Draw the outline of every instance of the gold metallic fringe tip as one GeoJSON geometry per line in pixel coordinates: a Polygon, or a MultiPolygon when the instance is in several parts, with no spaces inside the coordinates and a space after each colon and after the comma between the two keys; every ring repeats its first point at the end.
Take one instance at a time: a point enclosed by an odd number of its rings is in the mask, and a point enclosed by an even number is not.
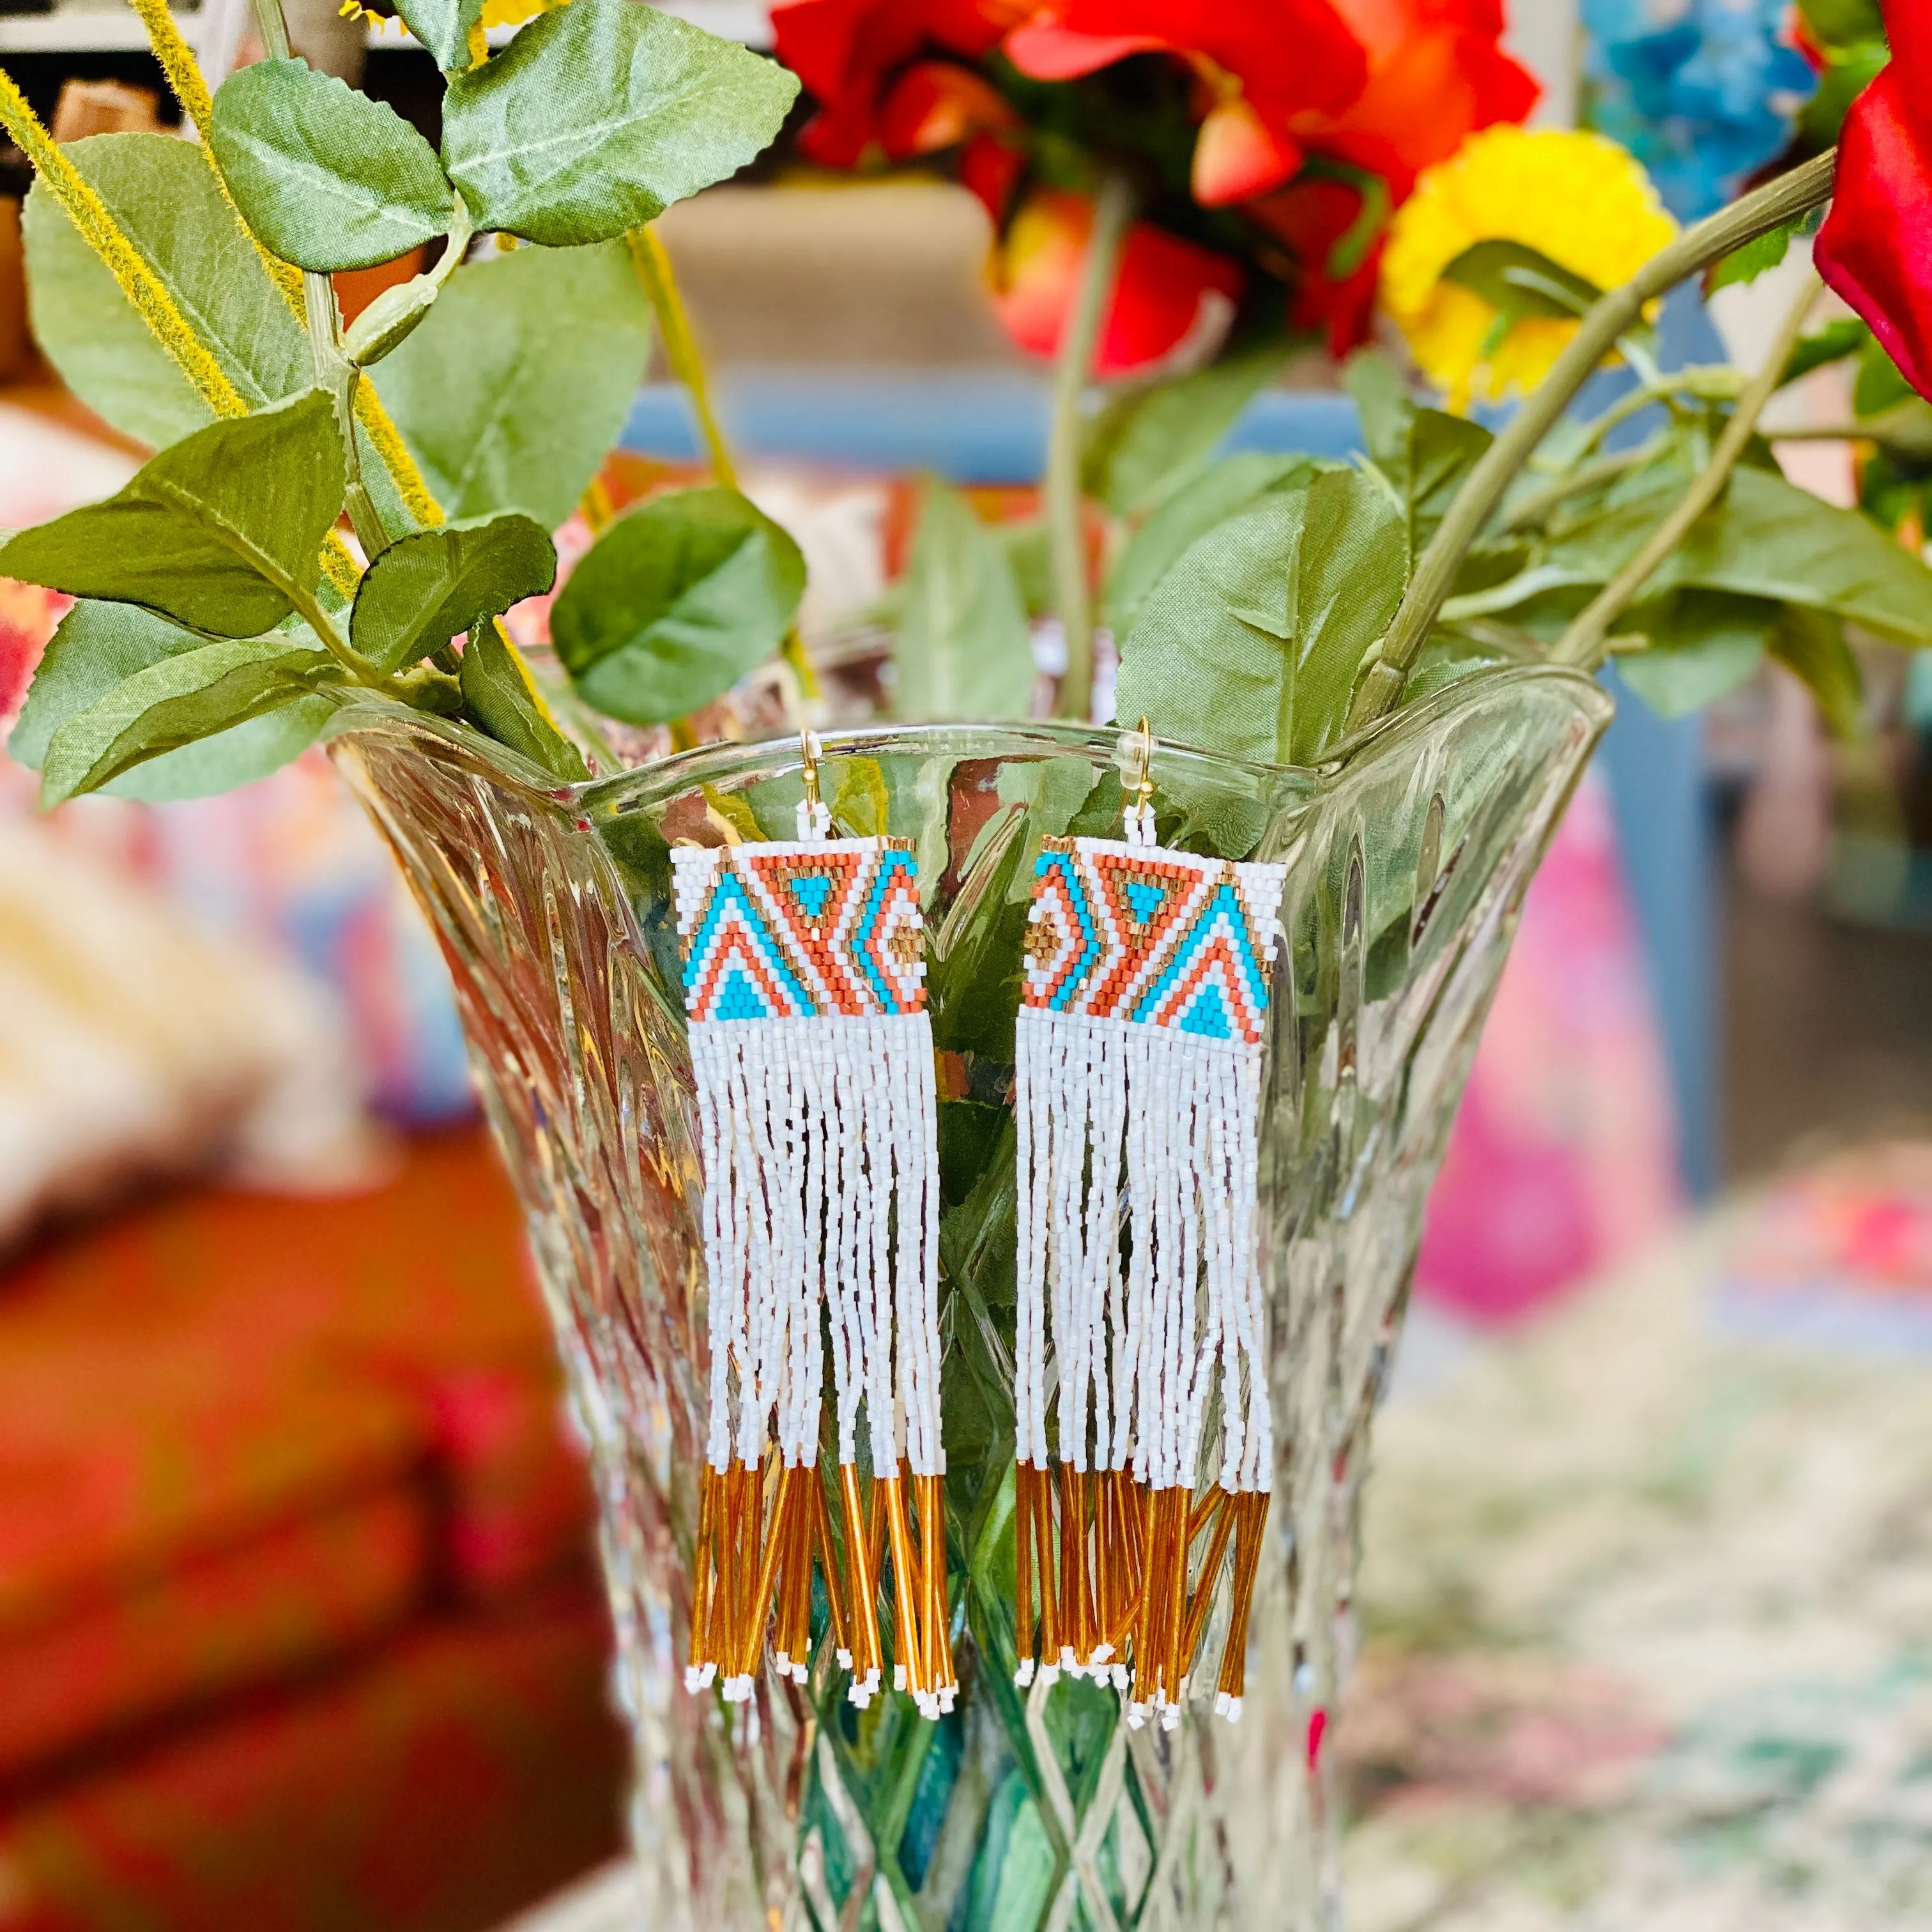
{"type": "Polygon", "coordinates": [[[1244,1684],[1245,1650],[1270,1498],[1265,1492],[1231,1492],[1216,1486],[1197,1499],[1188,1489],[1150,1490],[1126,1469],[1088,1472],[1063,1465],[1055,1472],[1020,1462],[1015,1473],[1015,1682],[1021,1688],[1053,1682],[1062,1671],[1111,1683],[1128,1696],[1127,1719],[1137,1726],[1155,1714],[1168,1729],[1177,1725],[1218,1591],[1232,1551],[1232,1607],[1214,1706],[1216,1713],[1238,1722],[1244,1684]],[[1204,1535],[1207,1544],[1190,1588],[1196,1549],[1204,1535]]]}
{"type": "Polygon", "coordinates": [[[842,1564],[821,1474],[815,1466],[788,1466],[770,1472],[738,1462],[723,1472],[706,1466],[700,1479],[698,1534],[694,1552],[688,1690],[698,1694],[717,1684],[728,1703],[749,1699],[769,1641],[778,1672],[802,1684],[811,1676],[812,1582],[815,1570],[826,1582],[831,1640],[838,1666],[850,1673],[850,1700],[862,1709],[883,1686],[886,1661],[878,1612],[889,1556],[893,1687],[911,1695],[922,1715],[934,1719],[952,1709],[958,1688],[951,1643],[943,1478],[907,1473],[872,1481],[866,1501],[856,1468],[842,1464],[838,1474],[844,1555],[842,1564]]]}

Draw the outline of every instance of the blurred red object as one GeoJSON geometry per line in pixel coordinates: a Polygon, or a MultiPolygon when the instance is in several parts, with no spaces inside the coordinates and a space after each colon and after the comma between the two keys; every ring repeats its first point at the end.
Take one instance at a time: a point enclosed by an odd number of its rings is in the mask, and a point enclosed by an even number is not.
{"type": "Polygon", "coordinates": [[[818,106],[800,142],[808,158],[841,169],[954,152],[960,179],[986,205],[1000,233],[990,277],[1010,334],[1029,352],[1052,354],[1072,302],[1091,213],[1087,189],[1103,170],[1118,169],[1150,192],[1150,213],[1125,248],[1099,374],[1114,376],[1156,364],[1190,341],[1210,293],[1235,302],[1273,282],[1288,290],[1291,328],[1322,330],[1338,354],[1365,340],[1385,223],[1425,167],[1453,154],[1471,132],[1528,115],[1540,93],[1535,80],[1504,51],[1502,0],[776,0],[770,10],[778,55],[796,71],[818,106]],[[1172,183],[1176,146],[1192,142],[1187,190],[1172,183]],[[1113,76],[1122,63],[1149,57],[1156,68],[1113,76]]]}
{"type": "Polygon", "coordinates": [[[1815,245],[1814,258],[1824,280],[1863,317],[1904,374],[1922,394],[1932,398],[1932,16],[1922,0],[1888,0],[1884,10],[1892,59],[1852,106],[1841,134],[1834,199],[1815,245]]]}
{"type": "Polygon", "coordinates": [[[317,1201],[186,1192],[38,1251],[0,1285],[0,1924],[12,1932],[358,1927],[363,1932],[469,1932],[495,1922],[616,1849],[626,1749],[605,1701],[608,1624],[590,1560],[591,1496],[577,1450],[565,1436],[548,1325],[525,1273],[518,1214],[481,1134],[419,1143],[393,1184],[356,1198],[317,1201]]]}
{"type": "MultiPolygon", "coordinates": [[[[1102,329],[1094,369],[1102,377],[1120,374],[1170,355],[1204,325],[1204,309],[1217,299],[1228,314],[1246,283],[1240,264],[1143,221],[1130,229],[1123,247],[1118,280],[1102,329]]],[[[1016,344],[1030,352],[1049,356],[1057,351],[1082,277],[1093,223],[1094,204],[1083,196],[1043,189],[1029,196],[988,264],[997,311],[1016,344]]]]}

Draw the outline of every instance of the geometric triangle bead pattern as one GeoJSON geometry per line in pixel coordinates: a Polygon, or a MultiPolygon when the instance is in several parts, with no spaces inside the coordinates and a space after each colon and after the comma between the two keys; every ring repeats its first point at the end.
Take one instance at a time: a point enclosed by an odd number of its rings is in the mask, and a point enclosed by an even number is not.
{"type": "Polygon", "coordinates": [[[673,852],[679,934],[684,950],[686,1011],[696,1021],[914,1013],[924,1008],[924,942],[910,841],[877,838],[678,848],[673,852]]]}
{"type": "Polygon", "coordinates": [[[1052,1012],[1174,1027],[1202,1036],[1259,1045],[1268,1001],[1268,971],[1286,869],[1108,840],[1048,838],[1037,862],[1026,950],[1025,1005],[1052,1012]],[[1193,994],[1206,984],[1215,990],[1204,1008],[1193,994]]]}
{"type": "Polygon", "coordinates": [[[829,814],[815,800],[799,808],[799,840],[673,849],[674,887],[695,1096],[710,1348],[709,1422],[693,1576],[688,1688],[740,1702],[752,1697],[769,1640],[781,1676],[808,1676],[814,1572],[830,1600],[831,1640],[853,1702],[863,1708],[882,1688],[887,1670],[928,1719],[951,1709],[956,1692],[947,1610],[937,1307],[939,1198],[934,1058],[926,1002],[925,929],[909,841],[830,838],[829,814]],[[837,1421],[838,1465],[830,1492],[818,1457],[828,1336],[837,1421]],[[878,1610],[882,1590],[893,1605],[890,1658],[878,1610]],[[862,1410],[871,1473],[861,1480],[858,1449],[862,1410]]]}
{"type": "Polygon", "coordinates": [[[1249,1610],[1262,1550],[1274,1460],[1258,1232],[1258,1132],[1262,1056],[1286,866],[1228,860],[1157,847],[1144,776],[1142,796],[1126,814],[1124,841],[1049,838],[1037,860],[1027,932],[1014,1091],[1019,1250],[1016,1332],[1016,1622],[1021,1685],[1065,1671],[1109,1681],[1126,1696],[1128,1721],[1174,1726],[1191,1696],[1196,1657],[1211,1628],[1225,1632],[1214,1708],[1239,1720],[1249,1610]],[[1217,1466],[1200,1494],[1210,1418],[1218,1410],[1217,1466]]]}

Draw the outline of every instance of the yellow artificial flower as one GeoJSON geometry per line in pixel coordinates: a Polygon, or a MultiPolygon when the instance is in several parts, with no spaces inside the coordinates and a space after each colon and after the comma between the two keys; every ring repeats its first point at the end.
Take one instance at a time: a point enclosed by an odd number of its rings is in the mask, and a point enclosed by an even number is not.
{"type": "Polygon", "coordinates": [[[1381,272],[1381,302],[1405,335],[1421,372],[1447,394],[1451,408],[1466,411],[1474,394],[1498,400],[1511,391],[1526,392],[1539,384],[1575,332],[1575,322],[1535,317],[1520,321],[1488,356],[1484,347],[1497,317],[1496,308],[1472,290],[1442,280],[1442,271],[1474,243],[1493,238],[1520,242],[1604,290],[1628,280],[1677,232],[1642,167],[1620,146],[1595,134],[1503,124],[1474,134],[1452,158],[1424,171],[1412,197],[1395,215],[1381,272]]]}
{"type": "Polygon", "coordinates": [[[480,21],[485,31],[518,26],[561,3],[562,0],[485,0],[480,21]]]}

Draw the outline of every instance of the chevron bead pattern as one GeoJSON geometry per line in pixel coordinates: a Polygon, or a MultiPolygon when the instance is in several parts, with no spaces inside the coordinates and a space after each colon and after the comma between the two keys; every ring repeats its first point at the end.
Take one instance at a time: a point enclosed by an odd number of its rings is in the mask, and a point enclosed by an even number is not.
{"type": "Polygon", "coordinates": [[[692,1020],[720,1022],[908,1015],[924,1010],[924,939],[915,868],[909,842],[879,838],[676,850],[673,855],[687,1010],[692,1020]]]}
{"type": "Polygon", "coordinates": [[[1143,1022],[1200,1038],[1258,1046],[1268,1000],[1268,970],[1286,867],[1244,863],[1109,841],[1048,839],[1038,860],[1027,946],[1025,1006],[1065,1016],[1143,1022]]]}

